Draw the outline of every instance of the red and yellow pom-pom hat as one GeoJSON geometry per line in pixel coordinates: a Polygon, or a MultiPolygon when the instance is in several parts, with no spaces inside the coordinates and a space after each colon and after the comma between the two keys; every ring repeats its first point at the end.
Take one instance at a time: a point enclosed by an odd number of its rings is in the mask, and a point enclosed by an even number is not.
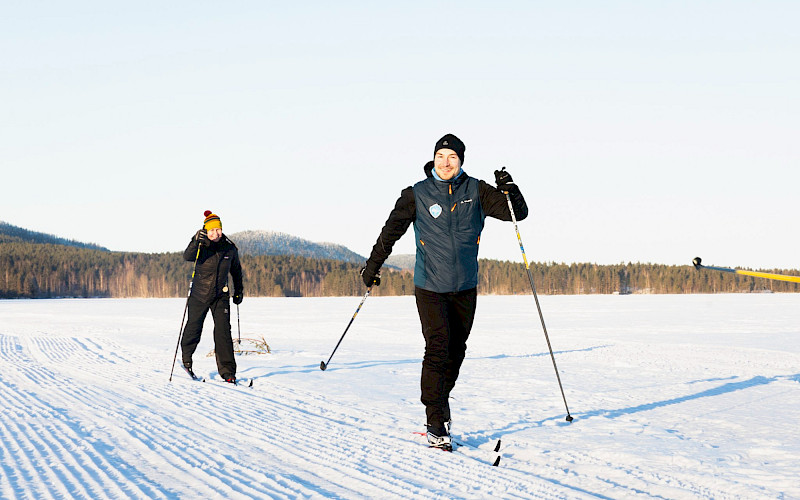
{"type": "Polygon", "coordinates": [[[204,211],[205,218],[203,226],[205,230],[216,228],[222,229],[222,225],[219,216],[213,213],[209,210],[204,211]]]}

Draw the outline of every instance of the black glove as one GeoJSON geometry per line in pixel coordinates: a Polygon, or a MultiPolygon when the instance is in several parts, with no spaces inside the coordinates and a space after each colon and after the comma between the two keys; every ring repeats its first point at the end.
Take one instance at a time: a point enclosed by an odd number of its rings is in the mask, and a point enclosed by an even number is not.
{"type": "Polygon", "coordinates": [[[240,290],[239,291],[235,291],[233,296],[232,299],[233,303],[237,305],[242,303],[243,297],[243,292],[244,291],[240,290]]]}
{"type": "Polygon", "coordinates": [[[505,170],[505,166],[500,170],[496,170],[494,173],[497,186],[498,189],[505,192],[509,191],[509,188],[516,187],[510,174],[505,170]]]}
{"type": "Polygon", "coordinates": [[[432,177],[432,172],[434,169],[434,162],[432,161],[428,161],[424,167],[424,172],[427,178],[428,177],[432,177]]]}
{"type": "Polygon", "coordinates": [[[209,246],[210,244],[210,240],[208,239],[207,232],[205,229],[202,229],[198,230],[195,236],[196,241],[198,241],[199,246],[209,246]]]}
{"type": "Polygon", "coordinates": [[[380,269],[375,266],[374,264],[369,261],[367,261],[365,266],[361,268],[360,273],[363,281],[367,287],[375,286],[379,286],[381,281],[380,276],[380,269]]]}

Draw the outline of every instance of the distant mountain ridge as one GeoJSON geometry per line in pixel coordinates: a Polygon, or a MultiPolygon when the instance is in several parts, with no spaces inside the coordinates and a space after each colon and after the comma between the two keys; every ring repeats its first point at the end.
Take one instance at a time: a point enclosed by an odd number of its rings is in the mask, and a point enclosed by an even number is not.
{"type": "MultiPolygon", "coordinates": [[[[259,230],[247,230],[228,235],[244,255],[277,255],[298,256],[317,259],[326,259],[354,263],[364,263],[366,258],[342,245],[328,242],[315,242],[285,233],[273,231],[259,230]]],[[[33,231],[4,222],[0,220],[0,243],[26,242],[30,243],[63,245],[72,247],[104,251],[111,251],[107,248],[91,243],[86,243],[49,234],[33,231]]],[[[399,264],[392,262],[397,257],[391,257],[386,266],[401,268],[408,268],[405,261],[399,264]]],[[[410,266],[413,268],[413,259],[410,266]]],[[[396,256],[401,258],[406,256],[396,256]]]]}
{"type": "Polygon", "coordinates": [[[242,254],[251,255],[292,255],[320,259],[328,259],[356,263],[362,263],[367,259],[342,245],[324,242],[317,243],[285,233],[272,231],[258,230],[248,230],[227,235],[235,243],[242,254]]]}
{"type": "Polygon", "coordinates": [[[2,221],[0,221],[0,242],[16,242],[14,241],[33,243],[62,245],[80,248],[91,249],[105,251],[110,251],[109,249],[92,243],[86,243],[60,237],[50,234],[28,230],[2,221]]]}

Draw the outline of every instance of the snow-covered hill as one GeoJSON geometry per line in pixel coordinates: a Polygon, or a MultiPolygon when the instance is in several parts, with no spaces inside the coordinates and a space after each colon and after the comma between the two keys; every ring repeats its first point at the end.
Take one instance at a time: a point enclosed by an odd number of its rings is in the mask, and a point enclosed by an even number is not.
{"type": "Polygon", "coordinates": [[[234,242],[243,254],[254,255],[295,255],[312,258],[337,260],[358,263],[362,263],[367,259],[341,245],[332,243],[317,243],[285,233],[260,230],[249,230],[230,234],[229,238],[234,242]]]}
{"type": "Polygon", "coordinates": [[[63,245],[97,250],[108,251],[107,248],[91,243],[85,243],[57,236],[50,234],[33,231],[4,222],[0,220],[0,245],[4,242],[17,242],[40,243],[63,245]]]}
{"type": "MultiPolygon", "coordinates": [[[[795,294],[699,296],[574,296],[540,297],[573,420],[569,425],[531,296],[481,297],[467,356],[452,402],[455,435],[468,446],[452,454],[428,449],[413,432],[422,429],[424,413],[417,396],[423,343],[413,297],[368,298],[325,373],[320,370],[357,306],[358,298],[293,299],[247,298],[240,308],[243,337],[265,336],[273,354],[238,357],[240,377],[254,377],[254,388],[191,381],[180,371],[168,382],[184,299],[0,300],[0,498],[655,498],[800,498],[800,320],[800,296],[795,294]],[[500,467],[491,467],[493,444],[502,438],[500,467]]],[[[210,319],[194,365],[203,377],[216,377],[214,359],[202,356],[212,348],[210,319]]]]}

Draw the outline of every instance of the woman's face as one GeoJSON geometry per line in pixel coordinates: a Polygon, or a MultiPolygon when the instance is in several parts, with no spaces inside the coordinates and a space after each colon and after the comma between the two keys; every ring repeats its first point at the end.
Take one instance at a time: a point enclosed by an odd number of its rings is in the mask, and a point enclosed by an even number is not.
{"type": "Polygon", "coordinates": [[[222,229],[220,228],[212,228],[207,230],[207,235],[209,239],[213,242],[218,242],[220,239],[222,235],[222,229]]]}

